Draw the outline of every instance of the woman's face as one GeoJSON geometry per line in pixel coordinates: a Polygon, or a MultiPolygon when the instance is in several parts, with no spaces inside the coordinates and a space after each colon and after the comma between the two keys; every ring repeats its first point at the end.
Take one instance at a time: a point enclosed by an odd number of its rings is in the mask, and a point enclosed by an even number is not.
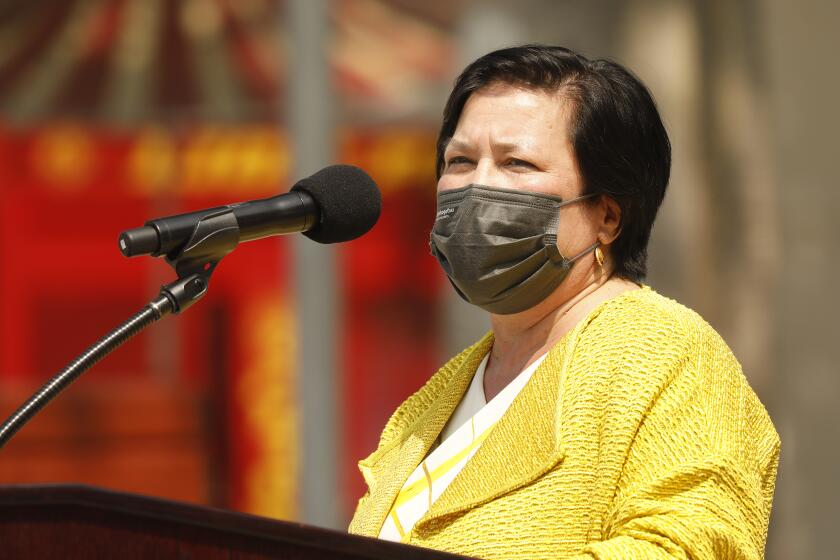
{"type": "MultiPolygon", "coordinates": [[[[438,182],[438,192],[474,184],[554,195],[566,200],[581,196],[583,185],[571,144],[569,130],[570,103],[561,95],[497,82],[472,94],[465,105],[454,133],[444,152],[444,170],[438,182]]],[[[573,257],[597,240],[599,217],[592,207],[583,202],[562,207],[558,231],[558,247],[564,256],[573,257]]]]}
{"type": "Polygon", "coordinates": [[[566,199],[580,195],[582,184],[567,130],[569,103],[559,95],[498,82],[472,94],[465,105],[454,134],[444,153],[445,166],[438,184],[439,191],[461,187],[474,183],[490,186],[556,195],[566,199]]]}

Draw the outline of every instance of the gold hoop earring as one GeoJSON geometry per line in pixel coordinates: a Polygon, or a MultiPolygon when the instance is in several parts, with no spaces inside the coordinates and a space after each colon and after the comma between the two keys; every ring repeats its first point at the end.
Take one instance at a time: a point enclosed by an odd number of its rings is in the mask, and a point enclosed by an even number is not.
{"type": "Polygon", "coordinates": [[[600,269],[601,273],[603,273],[604,269],[605,257],[602,250],[599,245],[594,251],[595,259],[600,269]]]}

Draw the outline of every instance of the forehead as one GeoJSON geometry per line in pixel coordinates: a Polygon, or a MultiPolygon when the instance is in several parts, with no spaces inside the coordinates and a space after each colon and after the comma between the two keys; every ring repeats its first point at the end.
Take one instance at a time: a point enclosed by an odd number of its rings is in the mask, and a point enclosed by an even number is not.
{"type": "Polygon", "coordinates": [[[454,147],[467,143],[490,139],[496,144],[531,142],[565,141],[568,137],[568,126],[571,109],[571,101],[559,91],[549,91],[525,86],[502,83],[495,83],[476,91],[468,99],[463,108],[450,144],[454,147]]]}

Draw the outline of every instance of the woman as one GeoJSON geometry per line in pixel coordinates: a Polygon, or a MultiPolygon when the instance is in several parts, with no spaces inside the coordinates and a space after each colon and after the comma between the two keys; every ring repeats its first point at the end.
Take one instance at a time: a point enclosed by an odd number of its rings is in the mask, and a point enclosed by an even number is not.
{"type": "Polygon", "coordinates": [[[647,241],[671,171],[669,141],[650,94],[632,74],[613,62],[588,59],[561,47],[528,46],[492,52],[470,65],[458,79],[445,109],[438,150],[438,210],[431,236],[431,249],[461,297],[490,312],[492,332],[451,360],[399,408],[386,425],[378,449],[359,464],[370,490],[360,501],[350,531],[483,558],[694,558],[762,559],[778,461],[779,439],[765,410],[748,385],[735,358],[715,331],[693,312],[644,286],[647,241]]]}

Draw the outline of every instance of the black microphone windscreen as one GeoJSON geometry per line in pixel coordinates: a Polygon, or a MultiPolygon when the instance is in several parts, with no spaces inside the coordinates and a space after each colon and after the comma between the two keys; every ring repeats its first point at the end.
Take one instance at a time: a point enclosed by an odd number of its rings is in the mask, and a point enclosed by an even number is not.
{"type": "Polygon", "coordinates": [[[371,229],[378,219],[381,209],[381,197],[379,189],[371,177],[360,168],[349,165],[332,165],[321,170],[295,184],[291,191],[304,191],[314,199],[320,209],[320,220],[318,225],[303,234],[318,243],[334,243],[347,241],[357,238],[371,229]]]}

